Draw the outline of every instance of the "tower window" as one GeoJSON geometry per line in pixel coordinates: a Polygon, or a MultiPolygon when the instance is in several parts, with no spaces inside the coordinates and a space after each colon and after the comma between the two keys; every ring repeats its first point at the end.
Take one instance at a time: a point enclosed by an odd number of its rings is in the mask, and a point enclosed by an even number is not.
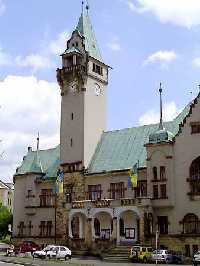
{"type": "Polygon", "coordinates": [[[78,47],[78,42],[76,42],[76,47],[78,47]]]}
{"type": "Polygon", "coordinates": [[[71,120],[74,120],[74,113],[71,113],[71,120]]]}
{"type": "Polygon", "coordinates": [[[74,45],[76,44],[72,43],[72,47],[76,46],[74,45]]]}
{"type": "Polygon", "coordinates": [[[153,188],[153,199],[158,199],[158,185],[154,185],[153,188]]]}
{"type": "Polygon", "coordinates": [[[93,64],[93,72],[94,72],[100,75],[103,75],[103,68],[100,66],[94,63],[93,64]]]}
{"type": "Polygon", "coordinates": [[[192,123],[191,126],[191,134],[196,134],[200,133],[200,123],[198,122],[194,123],[192,123]]]}
{"type": "Polygon", "coordinates": [[[73,144],[73,139],[71,137],[70,141],[70,145],[72,148],[73,144]]]}
{"type": "Polygon", "coordinates": [[[157,167],[153,167],[153,180],[157,180],[157,167]]]}

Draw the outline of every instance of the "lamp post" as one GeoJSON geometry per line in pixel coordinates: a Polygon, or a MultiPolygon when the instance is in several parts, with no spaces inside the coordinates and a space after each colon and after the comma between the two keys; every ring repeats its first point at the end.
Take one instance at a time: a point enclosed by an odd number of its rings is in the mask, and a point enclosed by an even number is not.
{"type": "Polygon", "coordinates": [[[159,232],[160,231],[156,230],[156,265],[157,263],[157,254],[158,242],[159,232]]]}
{"type": "Polygon", "coordinates": [[[54,223],[55,221],[54,229],[55,231],[54,240],[55,245],[57,241],[57,235],[55,234],[57,234],[56,230],[57,216],[57,194],[55,191],[55,199],[54,214],[54,223]]]}

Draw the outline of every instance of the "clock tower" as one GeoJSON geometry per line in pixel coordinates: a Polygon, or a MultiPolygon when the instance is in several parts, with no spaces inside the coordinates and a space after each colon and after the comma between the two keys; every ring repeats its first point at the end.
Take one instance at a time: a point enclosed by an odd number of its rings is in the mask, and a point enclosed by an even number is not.
{"type": "Polygon", "coordinates": [[[61,117],[60,140],[60,155],[61,165],[70,172],[79,171],[87,167],[95,151],[97,145],[102,133],[106,128],[106,99],[108,79],[108,67],[103,61],[88,13],[89,8],[87,5],[86,10],[83,8],[77,27],[73,32],[70,39],[67,42],[67,46],[65,51],[62,55],[62,68],[57,70],[57,79],[60,86],[62,99],[61,102],[61,117]]]}

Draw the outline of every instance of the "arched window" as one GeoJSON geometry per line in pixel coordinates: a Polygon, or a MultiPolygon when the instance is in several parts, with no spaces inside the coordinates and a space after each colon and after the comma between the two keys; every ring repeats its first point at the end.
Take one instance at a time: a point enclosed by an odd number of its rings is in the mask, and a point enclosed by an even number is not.
{"type": "Polygon", "coordinates": [[[200,231],[198,218],[195,214],[189,214],[185,215],[185,216],[183,220],[183,233],[188,234],[194,234],[199,232],[200,231]]]}
{"type": "Polygon", "coordinates": [[[191,191],[190,193],[194,195],[200,195],[200,157],[199,157],[193,161],[190,167],[190,180],[189,178],[191,191]]]}
{"type": "Polygon", "coordinates": [[[100,236],[100,222],[96,217],[94,221],[94,226],[95,234],[96,236],[100,236]]]}
{"type": "Polygon", "coordinates": [[[124,225],[124,221],[121,217],[119,221],[120,225],[120,236],[125,236],[125,230],[124,225]]]}
{"type": "Polygon", "coordinates": [[[160,180],[166,180],[166,175],[165,166],[160,166],[160,180]]]}
{"type": "Polygon", "coordinates": [[[72,234],[73,238],[79,238],[79,217],[76,216],[75,218],[74,216],[71,222],[71,226],[72,234]]]}
{"type": "Polygon", "coordinates": [[[157,180],[157,167],[153,167],[153,180],[157,180]]]}

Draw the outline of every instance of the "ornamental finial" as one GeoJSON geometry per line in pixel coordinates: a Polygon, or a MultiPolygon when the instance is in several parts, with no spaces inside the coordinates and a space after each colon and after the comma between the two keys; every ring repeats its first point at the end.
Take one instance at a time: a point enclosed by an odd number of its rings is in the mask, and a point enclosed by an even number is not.
{"type": "Polygon", "coordinates": [[[162,130],[163,128],[163,117],[162,102],[162,83],[160,83],[159,94],[160,92],[160,120],[159,129],[162,130]]]}
{"type": "Polygon", "coordinates": [[[90,9],[88,0],[85,2],[87,2],[86,7],[87,12],[89,12],[89,7],[90,9]]]}
{"type": "Polygon", "coordinates": [[[39,151],[39,144],[40,138],[39,133],[38,131],[37,142],[37,151],[39,151]]]}

